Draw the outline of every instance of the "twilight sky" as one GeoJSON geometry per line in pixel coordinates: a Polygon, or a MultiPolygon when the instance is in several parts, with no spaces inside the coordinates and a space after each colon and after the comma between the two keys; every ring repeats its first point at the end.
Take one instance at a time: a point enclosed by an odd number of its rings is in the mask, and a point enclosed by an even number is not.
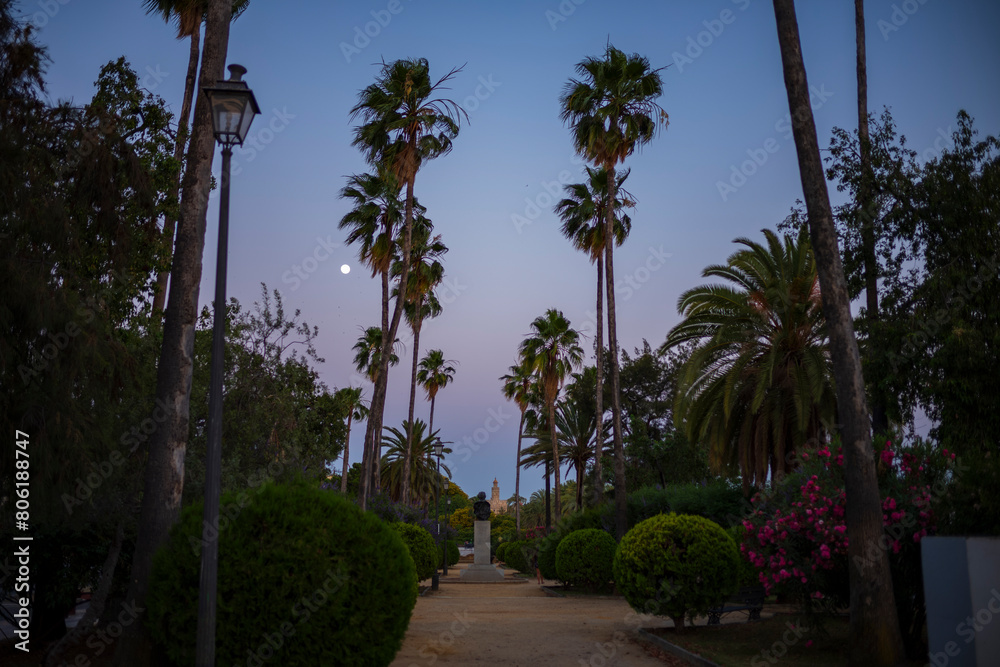
{"type": "MultiPolygon", "coordinates": [[[[627,52],[639,52],[664,71],[661,104],[670,115],[670,127],[625,165],[633,170],[627,186],[638,200],[631,237],[616,253],[619,341],[623,349],[660,344],[677,319],[678,294],[701,282],[701,269],[724,261],[738,236],[756,238],[783,219],[801,191],[771,3],[764,0],[610,2],[590,0],[484,2],[399,0],[255,3],[231,28],[228,63],[240,63],[263,111],[251,127],[249,145],[234,153],[228,291],[248,307],[259,297],[261,281],[282,292],[286,307],[319,327],[320,377],[332,389],[362,382],[351,365],[351,348],[363,327],[379,324],[380,285],[363,269],[335,226],[348,208],[337,196],[347,176],[367,169],[351,142],[349,113],[359,90],[373,81],[381,60],[425,56],[435,78],[464,64],[447,94],[470,114],[449,155],[426,164],[417,177],[415,191],[451,251],[445,256],[446,281],[439,292],[445,313],[423,325],[420,353],[435,347],[460,364],[454,383],[438,393],[434,424],[456,451],[446,459],[456,482],[472,495],[498,479],[504,498],[514,493],[518,410],[503,399],[497,378],[507,370],[531,320],[553,306],[563,311],[574,327],[593,335],[596,270],[562,238],[552,206],[564,183],[582,181],[582,165],[558,116],[557,96],[582,57],[601,55],[607,41],[627,52]]],[[[990,0],[868,0],[866,4],[869,110],[877,114],[887,104],[909,145],[928,160],[948,144],[959,108],[974,116],[981,135],[1000,133],[1000,88],[998,84],[1000,5],[990,0]]],[[[179,111],[189,49],[161,19],[143,14],[140,0],[21,0],[18,9],[38,27],[38,40],[49,47],[48,90],[52,99],[87,103],[101,65],[124,54],[147,87],[179,111]]],[[[799,25],[821,149],[828,146],[832,127],[857,127],[853,1],[798,2],[799,25]]],[[[406,415],[411,341],[403,324],[400,337],[408,343],[402,362],[390,375],[386,425],[398,425],[406,415]]],[[[218,192],[210,204],[200,301],[207,305],[213,296],[218,192]]],[[[522,474],[522,496],[542,486],[542,472],[532,468],[522,474]]],[[[362,426],[352,432],[352,461],[361,453],[362,426]]],[[[420,394],[416,414],[426,420],[429,406],[420,394]]]]}

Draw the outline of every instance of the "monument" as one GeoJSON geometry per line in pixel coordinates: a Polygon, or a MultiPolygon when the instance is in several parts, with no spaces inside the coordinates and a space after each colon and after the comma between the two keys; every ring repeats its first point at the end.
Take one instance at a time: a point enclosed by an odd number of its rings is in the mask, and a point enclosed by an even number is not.
{"type": "Polygon", "coordinates": [[[486,492],[481,492],[476,496],[477,500],[473,503],[474,523],[474,563],[461,572],[461,579],[466,582],[498,582],[504,580],[503,573],[491,564],[490,513],[491,509],[490,502],[486,500],[486,492]]]}

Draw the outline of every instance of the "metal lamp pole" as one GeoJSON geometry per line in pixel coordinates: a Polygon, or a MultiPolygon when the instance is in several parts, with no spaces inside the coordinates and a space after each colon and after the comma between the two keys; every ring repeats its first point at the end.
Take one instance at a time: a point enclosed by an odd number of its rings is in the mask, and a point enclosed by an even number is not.
{"type": "MultiPolygon", "coordinates": [[[[443,575],[448,576],[448,562],[447,537],[445,533],[443,545],[443,575]]],[[[445,479],[443,483],[446,496],[446,501],[448,508],[445,515],[446,519],[445,522],[447,527],[448,518],[450,515],[450,494],[448,493],[450,486],[449,480],[445,479]]],[[[438,462],[438,471],[440,476],[440,456],[438,462]]]]}
{"type": "Polygon", "coordinates": [[[215,662],[219,505],[221,481],[222,384],[224,368],[224,345],[226,310],[226,294],[231,158],[233,145],[242,144],[253,118],[260,110],[246,83],[240,80],[246,69],[236,64],[229,66],[230,80],[216,82],[215,88],[204,88],[212,106],[213,131],[216,139],[222,147],[222,162],[217,260],[208,420],[205,492],[196,649],[196,667],[214,667],[215,662]]]}

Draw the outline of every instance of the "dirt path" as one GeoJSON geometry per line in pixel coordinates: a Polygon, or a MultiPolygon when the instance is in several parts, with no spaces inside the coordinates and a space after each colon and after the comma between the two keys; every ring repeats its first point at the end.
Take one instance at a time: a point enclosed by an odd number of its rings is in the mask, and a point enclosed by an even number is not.
{"type": "MultiPolygon", "coordinates": [[[[447,578],[442,577],[439,589],[418,599],[403,646],[392,665],[396,667],[422,667],[428,665],[570,666],[586,665],[661,667],[678,663],[657,659],[635,641],[638,619],[624,600],[560,598],[546,596],[536,583],[459,584],[452,568],[447,578]]],[[[671,625],[668,620],[643,619],[641,626],[671,625]]],[[[508,569],[505,574],[511,580],[514,573],[508,569]]]]}

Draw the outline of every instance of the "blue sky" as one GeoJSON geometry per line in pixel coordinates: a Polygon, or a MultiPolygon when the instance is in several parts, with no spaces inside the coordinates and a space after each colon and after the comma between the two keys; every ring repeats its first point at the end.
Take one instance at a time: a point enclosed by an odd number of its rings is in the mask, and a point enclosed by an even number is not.
{"type": "MultiPolygon", "coordinates": [[[[437,76],[464,64],[447,94],[470,113],[451,154],[427,164],[416,177],[416,193],[450,250],[445,259],[444,314],[424,325],[420,352],[437,347],[459,364],[455,382],[439,393],[434,422],[456,450],[447,461],[458,484],[471,493],[489,489],[495,476],[505,497],[513,493],[518,411],[503,399],[499,383],[532,319],[551,307],[560,308],[576,327],[591,332],[597,272],[561,237],[551,201],[563,183],[582,181],[582,165],[558,116],[557,96],[582,57],[601,55],[606,43],[647,56],[654,67],[664,67],[662,105],[670,115],[670,127],[625,164],[633,170],[627,186],[638,200],[631,237],[616,255],[619,340],[624,349],[660,343],[677,320],[678,294],[700,283],[704,266],[726,260],[737,236],[755,237],[781,220],[801,193],[771,3],[764,0],[716,0],[701,2],[514,1],[501,3],[400,0],[331,3],[255,1],[231,30],[228,62],[241,63],[263,111],[249,132],[255,144],[234,153],[228,291],[247,307],[258,298],[261,282],[282,291],[286,306],[320,329],[321,378],[332,388],[358,383],[350,351],[362,328],[379,323],[379,286],[361,266],[335,226],[348,208],[337,196],[348,175],[367,170],[358,152],[350,147],[352,125],[347,115],[360,89],[372,82],[381,60],[424,56],[437,76]]],[[[929,159],[945,146],[960,108],[971,113],[981,134],[1000,134],[1000,87],[998,83],[1000,4],[986,0],[867,0],[866,9],[870,112],[888,105],[909,146],[929,159]]],[[[161,19],[143,14],[140,0],[21,0],[18,10],[38,27],[38,39],[49,48],[48,91],[53,100],[89,101],[100,66],[124,54],[148,88],[179,110],[189,49],[161,19]]],[[[798,2],[799,25],[821,149],[828,145],[832,128],[857,126],[853,2],[798,2]]],[[[385,424],[398,424],[406,417],[410,348],[390,378],[385,424]]],[[[218,197],[212,197],[200,300],[209,304],[213,290],[218,197]]],[[[538,469],[522,473],[522,496],[543,485],[538,469]]],[[[350,446],[356,460],[364,429],[356,428],[350,446]]],[[[429,406],[420,395],[416,414],[426,419],[429,406]]]]}

